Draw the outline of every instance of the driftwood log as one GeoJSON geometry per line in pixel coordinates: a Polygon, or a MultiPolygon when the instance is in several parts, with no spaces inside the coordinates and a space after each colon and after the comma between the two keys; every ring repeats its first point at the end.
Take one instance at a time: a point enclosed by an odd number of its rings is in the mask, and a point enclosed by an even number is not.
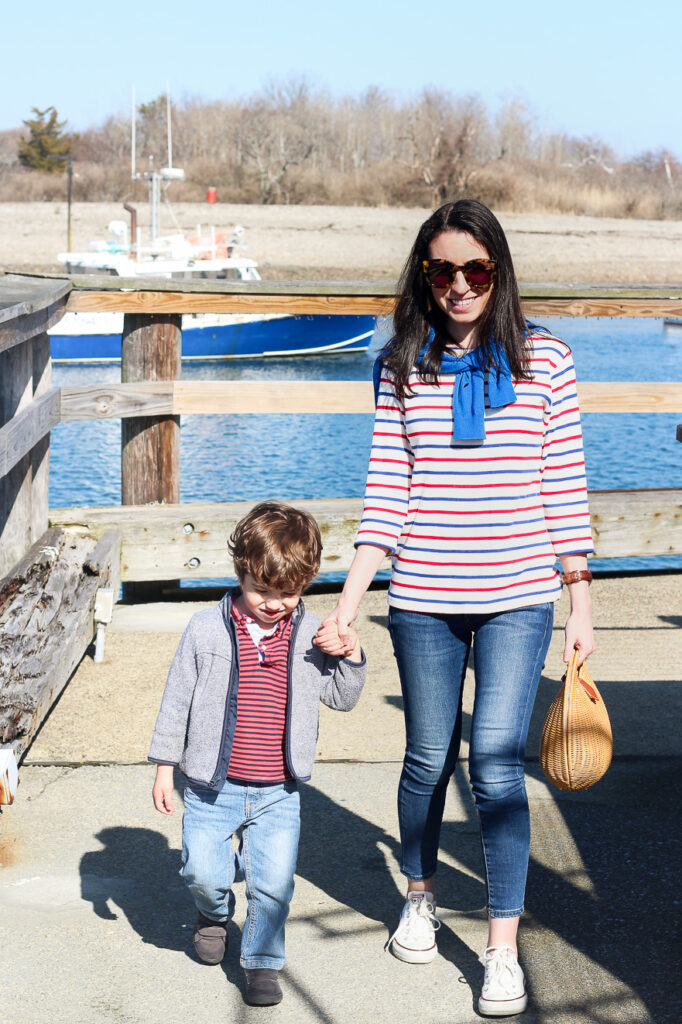
{"type": "Polygon", "coordinates": [[[98,541],[82,531],[49,529],[0,583],[0,744],[11,743],[17,760],[23,755],[53,704],[64,688],[93,638],[95,597],[100,588],[113,587],[116,595],[119,586],[120,532],[113,530],[106,531],[98,541]]]}

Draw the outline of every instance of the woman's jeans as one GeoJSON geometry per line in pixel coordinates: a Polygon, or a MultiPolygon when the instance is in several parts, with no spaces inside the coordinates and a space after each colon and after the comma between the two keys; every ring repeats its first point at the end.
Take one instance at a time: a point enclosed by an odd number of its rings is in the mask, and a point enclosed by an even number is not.
{"type": "Polygon", "coordinates": [[[530,845],[530,819],[524,779],[524,758],[529,722],[552,629],[553,605],[548,603],[495,614],[436,615],[389,608],[389,627],[401,680],[406,728],[406,748],[398,795],[398,808],[402,849],[401,871],[410,879],[428,879],[435,873],[447,786],[455,768],[460,746],[462,722],[462,691],[469,650],[472,642],[476,685],[470,739],[469,774],[480,823],[486,880],[488,913],[492,917],[514,917],[522,913],[530,845]]]}
{"type": "Polygon", "coordinates": [[[300,825],[300,797],[295,781],[264,785],[235,782],[227,778],[218,790],[186,786],[184,797],[182,875],[200,912],[212,920],[227,921],[233,916],[235,900],[231,887],[237,873],[246,879],[247,913],[241,943],[241,965],[246,968],[282,968],[284,961],[284,942],[285,924],[293,891],[300,825]],[[235,832],[240,836],[239,849],[233,849],[232,836],[235,832]]]}

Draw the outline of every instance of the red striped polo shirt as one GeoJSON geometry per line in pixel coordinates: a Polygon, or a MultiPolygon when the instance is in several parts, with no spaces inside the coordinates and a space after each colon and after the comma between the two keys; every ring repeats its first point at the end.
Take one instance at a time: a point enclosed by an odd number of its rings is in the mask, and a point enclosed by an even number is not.
{"type": "Polygon", "coordinates": [[[239,611],[233,603],[232,615],[235,622],[239,649],[239,681],[237,699],[237,717],[230,759],[227,772],[228,777],[246,781],[276,783],[292,777],[287,767],[284,748],[288,691],[287,670],[291,630],[291,615],[278,622],[271,634],[261,637],[257,646],[248,630],[248,623],[254,621],[239,611]]]}

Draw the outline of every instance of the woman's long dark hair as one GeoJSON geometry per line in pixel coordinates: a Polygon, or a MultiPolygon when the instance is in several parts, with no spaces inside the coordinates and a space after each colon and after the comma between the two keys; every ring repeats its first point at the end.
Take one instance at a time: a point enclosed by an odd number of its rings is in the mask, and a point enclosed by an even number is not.
{"type": "Polygon", "coordinates": [[[467,234],[486,250],[490,258],[496,262],[496,273],[489,300],[477,324],[478,344],[488,365],[494,365],[494,352],[491,342],[496,340],[506,353],[512,374],[517,379],[528,379],[529,351],[526,323],[522,312],[517,282],[507,241],[499,221],[485,205],[474,199],[463,199],[443,205],[422,224],[398,283],[397,300],[393,321],[394,334],[381,352],[382,362],[393,374],[399,396],[404,394],[411,371],[417,363],[419,354],[428,340],[430,329],[434,327],[435,337],[417,368],[420,380],[437,381],[444,349],[448,340],[446,315],[433,303],[431,289],[423,272],[422,260],[429,258],[429,246],[433,239],[444,232],[457,231],[467,234]]]}

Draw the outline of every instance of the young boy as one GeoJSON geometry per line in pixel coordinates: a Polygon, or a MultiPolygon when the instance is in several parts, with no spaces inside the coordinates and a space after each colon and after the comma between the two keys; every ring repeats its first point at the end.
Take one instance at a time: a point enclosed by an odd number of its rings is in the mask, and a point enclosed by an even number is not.
{"type": "Polygon", "coordinates": [[[305,611],[300,595],[318,572],[322,546],[318,524],[305,513],[275,501],[258,504],[238,523],[228,545],[241,586],[225,595],[217,607],[193,615],[171,665],[148,757],[158,765],[153,790],[154,805],[160,813],[173,814],[173,767],[178,766],[185,775],[182,870],[198,911],[193,943],[201,961],[217,965],[225,953],[228,920],[233,916],[235,900],[231,887],[237,871],[246,878],[247,913],[241,944],[241,962],[246,978],[245,1001],[252,1005],[273,1005],[283,998],[277,974],[284,964],[284,930],[293,891],[299,832],[299,782],[311,778],[318,729],[319,701],[336,710],[350,710],[357,703],[365,680],[365,660],[356,634],[352,633],[353,649],[347,657],[327,656],[312,642],[321,620],[305,611]],[[238,850],[233,850],[231,837],[238,835],[238,850]]]}

